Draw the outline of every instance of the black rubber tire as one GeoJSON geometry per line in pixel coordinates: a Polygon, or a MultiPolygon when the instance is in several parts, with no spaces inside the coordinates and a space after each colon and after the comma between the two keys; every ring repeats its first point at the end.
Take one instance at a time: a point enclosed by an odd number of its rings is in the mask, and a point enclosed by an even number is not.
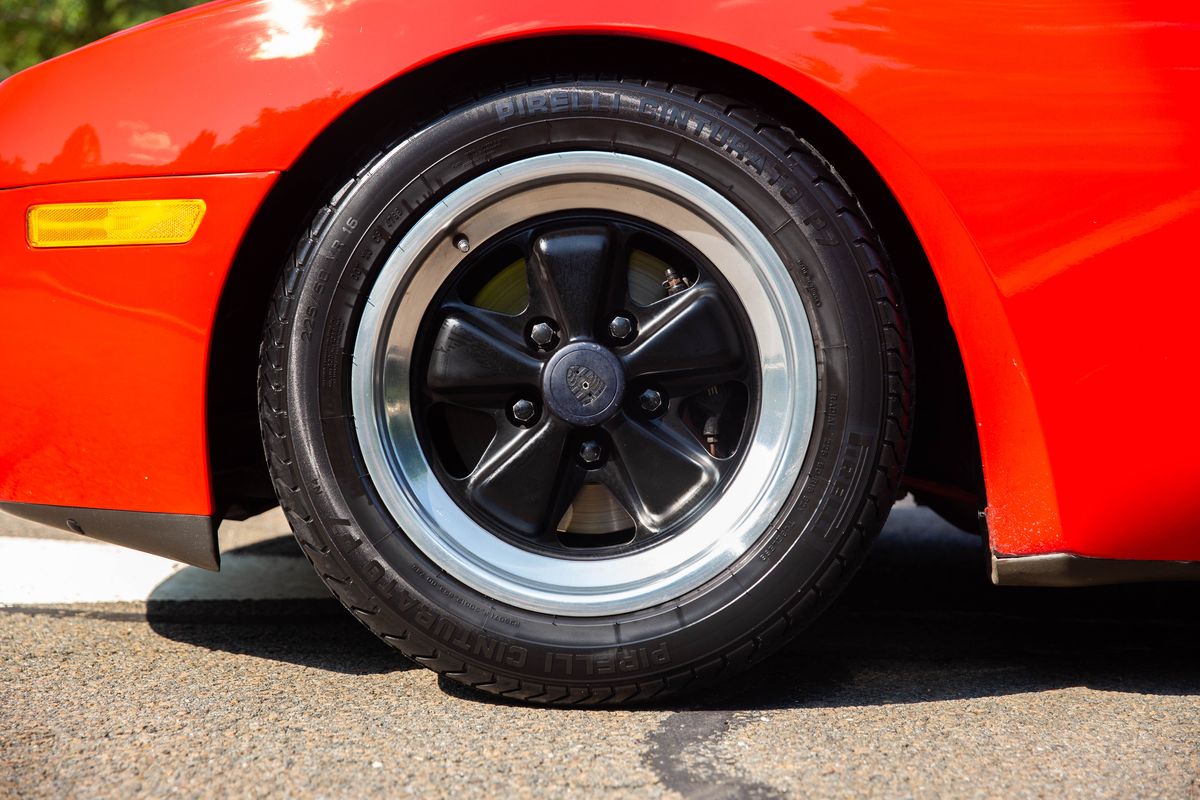
{"type": "Polygon", "coordinates": [[[260,406],[266,454],[281,503],[305,553],[340,601],[381,639],[440,674],[489,693],[545,703],[622,704],[664,697],[709,684],[764,658],[808,624],[850,578],[891,507],[904,463],[912,392],[911,349],[895,276],[860,206],[832,169],[804,140],[766,115],[724,97],[685,87],[640,81],[576,79],[527,85],[467,103],[377,155],[320,210],[293,253],[275,293],[261,350],[260,406]],[[447,192],[505,161],[565,149],[615,150],[665,162],[719,190],[762,228],[787,264],[808,313],[817,349],[817,417],[800,478],[773,524],[735,565],[697,590],[655,608],[603,618],[552,617],[497,603],[447,576],[403,535],[386,536],[397,528],[376,496],[357,449],[349,398],[349,367],[358,317],[377,272],[400,234],[447,192]]]}

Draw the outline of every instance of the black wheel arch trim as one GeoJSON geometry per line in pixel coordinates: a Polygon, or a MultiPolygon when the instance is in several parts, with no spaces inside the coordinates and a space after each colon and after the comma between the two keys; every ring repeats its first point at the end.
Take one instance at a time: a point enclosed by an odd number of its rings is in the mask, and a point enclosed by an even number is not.
{"type": "Polygon", "coordinates": [[[1029,556],[1008,556],[993,553],[991,571],[992,583],[1003,586],[1046,587],[1086,587],[1119,584],[1169,581],[1200,581],[1200,562],[1189,561],[1133,560],[1094,558],[1070,553],[1051,553],[1029,556]]]}
{"type": "Polygon", "coordinates": [[[220,562],[215,523],[212,516],[88,508],[13,502],[0,502],[0,510],[21,518],[82,535],[94,539],[142,551],[213,571],[219,570],[220,562]]]}

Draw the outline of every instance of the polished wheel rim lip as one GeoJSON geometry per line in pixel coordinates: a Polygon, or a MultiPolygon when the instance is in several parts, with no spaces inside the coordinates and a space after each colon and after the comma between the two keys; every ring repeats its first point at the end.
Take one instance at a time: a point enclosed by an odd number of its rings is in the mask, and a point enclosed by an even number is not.
{"type": "Polygon", "coordinates": [[[635,611],[675,599],[699,587],[738,561],[770,527],[797,481],[815,418],[816,368],[812,331],[790,272],[763,233],[727,199],[695,179],[663,164],[625,154],[579,151],[531,157],[481,175],[449,195],[414,224],[387,259],[371,291],[356,335],[351,380],[354,425],[366,468],[386,508],[409,539],[447,574],[489,597],[531,611],[570,616],[597,616],[635,611]],[[679,534],[638,552],[606,558],[567,560],[521,549],[492,534],[461,509],[439,481],[418,441],[411,395],[414,344],[425,309],[464,256],[454,242],[460,235],[481,243],[516,224],[543,214],[580,209],[604,210],[638,217],[676,233],[716,266],[749,315],[757,346],[761,399],[755,426],[739,469],[707,511],[679,534]]]}

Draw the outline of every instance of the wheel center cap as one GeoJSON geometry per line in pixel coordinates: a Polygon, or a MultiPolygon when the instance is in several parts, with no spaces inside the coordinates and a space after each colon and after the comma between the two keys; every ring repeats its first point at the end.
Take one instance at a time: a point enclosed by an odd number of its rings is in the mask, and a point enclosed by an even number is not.
{"type": "Polygon", "coordinates": [[[544,403],[557,417],[576,425],[597,425],[612,417],[620,406],[625,386],[624,372],[620,360],[606,348],[593,342],[581,342],[566,346],[554,355],[543,370],[542,388],[544,403]]]}

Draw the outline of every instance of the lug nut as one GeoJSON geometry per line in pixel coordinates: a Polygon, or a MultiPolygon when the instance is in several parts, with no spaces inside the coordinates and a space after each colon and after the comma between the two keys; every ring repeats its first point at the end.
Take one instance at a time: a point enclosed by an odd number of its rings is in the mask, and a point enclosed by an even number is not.
{"type": "Polygon", "coordinates": [[[533,419],[536,413],[536,407],[530,400],[524,399],[520,399],[514,403],[511,409],[512,414],[515,419],[521,422],[528,422],[533,419]]]}
{"type": "Polygon", "coordinates": [[[531,340],[540,348],[545,348],[551,346],[555,338],[555,330],[549,323],[543,322],[538,322],[531,327],[529,335],[531,340]]]}
{"type": "Polygon", "coordinates": [[[580,453],[580,457],[582,461],[588,464],[594,464],[600,460],[602,453],[600,445],[594,441],[588,441],[581,446],[580,453]]]}
{"type": "Polygon", "coordinates": [[[609,331],[613,338],[619,341],[629,338],[633,331],[633,324],[629,318],[622,315],[617,315],[609,322],[609,331]]]}
{"type": "Polygon", "coordinates": [[[653,413],[659,410],[663,403],[663,399],[661,393],[652,389],[647,389],[641,393],[639,400],[641,407],[644,411],[653,413]]]}

